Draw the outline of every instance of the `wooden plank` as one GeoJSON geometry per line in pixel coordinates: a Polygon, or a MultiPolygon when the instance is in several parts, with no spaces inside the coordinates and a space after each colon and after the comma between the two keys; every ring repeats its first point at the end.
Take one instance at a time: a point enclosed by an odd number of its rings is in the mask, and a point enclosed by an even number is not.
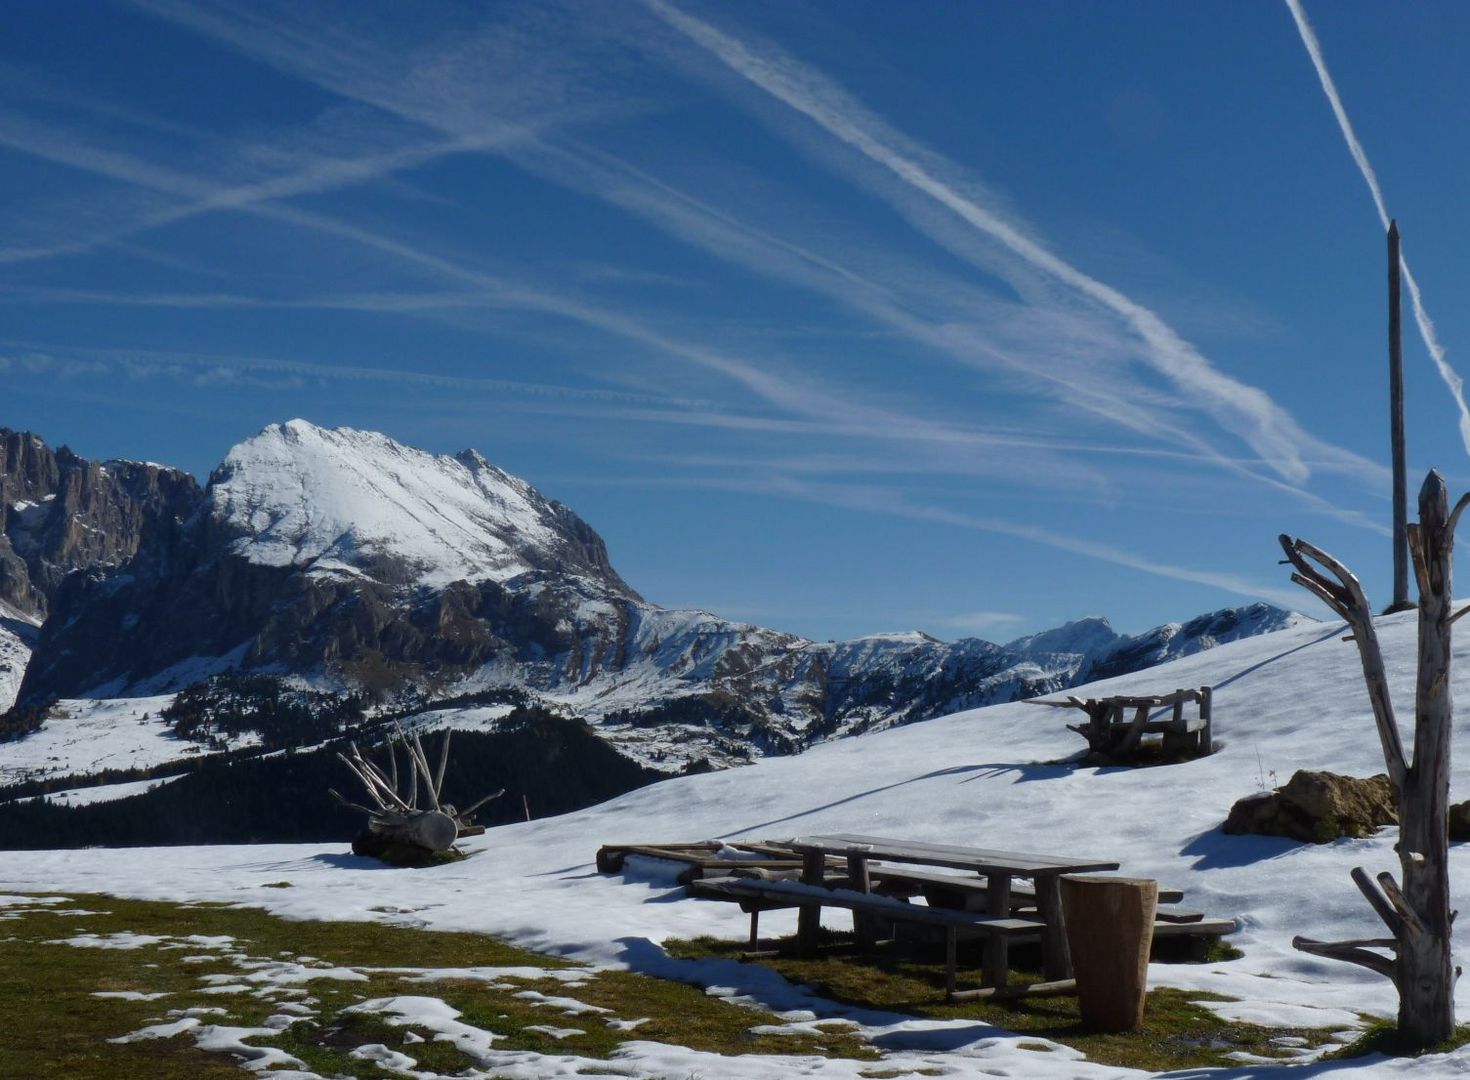
{"type": "Polygon", "coordinates": [[[959,1002],[992,999],[1010,999],[1034,996],[1054,996],[1076,994],[1076,983],[1075,979],[1061,979],[1030,983],[962,990],[953,992],[950,996],[950,1001],[959,1002]]]}
{"type": "Polygon", "coordinates": [[[1215,937],[1231,934],[1235,932],[1237,925],[1234,919],[1214,918],[1185,923],[1162,921],[1155,921],[1153,935],[1156,939],[1162,937],[1190,936],[1215,937]]]}
{"type": "MultiPolygon", "coordinates": [[[[951,891],[975,898],[977,903],[984,900],[987,880],[983,877],[913,869],[905,867],[869,864],[870,880],[883,884],[898,885],[909,884],[915,887],[907,894],[926,893],[924,886],[932,886],[933,890],[951,891]]],[[[1011,886],[1011,910],[1036,906],[1037,893],[1034,887],[1013,882],[1011,886]]],[[[1183,890],[1160,887],[1159,904],[1176,904],[1182,902],[1184,895],[1183,890]]],[[[879,890],[890,893],[894,890],[879,890]]]]}
{"type": "Polygon", "coordinates": [[[819,901],[820,905],[872,912],[886,918],[938,926],[951,926],[984,934],[1002,934],[1013,937],[1035,935],[1045,927],[1039,920],[1010,917],[993,917],[988,915],[909,904],[874,894],[862,894],[848,889],[832,889],[795,882],[765,882],[752,879],[717,878],[694,882],[688,887],[691,895],[723,899],[752,899],[774,904],[803,905],[809,901],[819,901]]]}
{"type": "Polygon", "coordinates": [[[982,873],[1007,873],[1031,878],[1038,873],[1076,873],[1118,869],[1118,862],[1076,857],[1029,854],[852,834],[824,834],[796,837],[783,843],[796,850],[845,855],[853,851],[868,858],[972,870],[982,873]]]}

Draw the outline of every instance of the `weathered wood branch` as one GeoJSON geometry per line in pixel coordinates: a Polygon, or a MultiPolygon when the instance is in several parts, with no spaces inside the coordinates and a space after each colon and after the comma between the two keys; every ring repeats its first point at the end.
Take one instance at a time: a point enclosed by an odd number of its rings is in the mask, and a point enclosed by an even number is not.
{"type": "MultiPolygon", "coordinates": [[[[442,800],[443,781],[447,772],[450,737],[446,730],[435,767],[431,768],[419,734],[408,736],[397,725],[385,741],[386,768],[364,755],[356,744],[349,744],[349,753],[336,755],[358,780],[377,809],[350,802],[333,789],[328,790],[339,803],[368,814],[368,836],[376,841],[407,844],[433,851],[449,850],[457,837],[482,828],[472,825],[468,815],[485,803],[504,794],[504,788],[485,796],[461,812],[442,800]],[[398,765],[398,746],[401,742],[407,764],[406,791],[400,782],[403,777],[398,765]],[[420,808],[420,789],[432,807],[420,808]]],[[[354,850],[366,840],[354,841],[354,850]]]]}
{"type": "Polygon", "coordinates": [[[1374,627],[1372,610],[1356,576],[1338,560],[1306,541],[1284,535],[1278,539],[1288,559],[1297,571],[1291,578],[1325,599],[1349,625],[1353,632],[1389,778],[1396,790],[1402,790],[1407,768],[1403,745],[1394,713],[1381,651],[1374,627]],[[1334,584],[1312,562],[1324,568],[1338,579],[1334,584]]]}
{"type": "Polygon", "coordinates": [[[1362,941],[1324,942],[1297,936],[1292,939],[1293,948],[1310,954],[1351,963],[1370,969],[1390,979],[1395,979],[1396,960],[1361,948],[1362,941]]]}
{"type": "Polygon", "coordinates": [[[1356,867],[1350,873],[1351,878],[1368,901],[1370,905],[1391,932],[1396,935],[1401,931],[1402,919],[1388,899],[1380,890],[1362,867],[1356,867]]]}
{"type": "Polygon", "coordinates": [[[505,792],[504,788],[483,797],[464,810],[459,812],[459,816],[463,818],[472,813],[481,806],[488,802],[501,797],[505,792]]]}
{"type": "Polygon", "coordinates": [[[1459,520],[1463,512],[1470,503],[1470,491],[1460,497],[1447,519],[1446,530],[1451,537],[1456,533],[1459,520]]]}
{"type": "Polygon", "coordinates": [[[1384,871],[1377,876],[1384,895],[1395,913],[1399,925],[1393,928],[1400,937],[1405,935],[1416,936],[1422,935],[1425,931],[1423,923],[1407,902],[1398,884],[1391,873],[1384,871]]]}
{"type": "Polygon", "coordinates": [[[434,778],[434,790],[437,796],[442,795],[442,787],[449,756],[450,742],[452,731],[445,729],[440,751],[439,759],[434,778]]]}

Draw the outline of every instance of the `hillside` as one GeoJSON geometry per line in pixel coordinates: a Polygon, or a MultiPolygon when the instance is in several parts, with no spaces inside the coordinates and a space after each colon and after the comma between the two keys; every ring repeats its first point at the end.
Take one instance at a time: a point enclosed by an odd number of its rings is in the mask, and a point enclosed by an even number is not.
{"type": "MultiPolygon", "coordinates": [[[[1009,1039],[996,1029],[963,1020],[925,1020],[842,1007],[745,964],[670,960],[656,945],[669,937],[743,936],[746,919],[730,906],[687,900],[651,866],[643,876],[601,877],[593,871],[592,858],[600,842],[771,836],[838,830],[1114,858],[1126,874],[1149,876],[1184,890],[1191,906],[1240,920],[1241,959],[1196,966],[1152,966],[1151,983],[1219,993],[1233,999],[1210,1007],[1262,1023],[1347,1029],[1362,1011],[1391,1014],[1395,1003],[1389,983],[1350,966],[1313,959],[1289,947],[1294,933],[1328,939],[1377,936],[1380,927],[1347,876],[1359,864],[1374,872],[1396,867],[1395,830],[1321,846],[1222,834],[1218,828],[1233,801],[1308,767],[1367,775],[1383,768],[1353,648],[1334,625],[1306,625],[1226,645],[1088,689],[1122,691],[1213,684],[1219,753],[1195,762],[1141,770],[1077,768],[1058,763],[1080,747],[1056,714],[1021,703],[1004,704],[815,747],[799,756],[768,758],[744,768],[663,781],[583,812],[494,829],[467,844],[474,858],[429,872],[393,871],[341,856],[342,846],[316,844],[133,851],[27,852],[9,853],[0,869],[0,889],[116,891],[127,896],[243,902],[300,917],[359,918],[482,931],[583,960],[689,980],[787,1014],[792,1023],[832,1016],[852,1020],[889,1055],[885,1068],[938,1068],[950,1076],[1070,1077],[1126,1075],[1079,1062],[1044,1041],[1009,1039]],[[292,887],[262,890],[260,884],[281,880],[292,887]]],[[[692,1054],[677,1061],[683,1076],[860,1076],[858,1062],[743,1063],[692,1054]]],[[[1379,620],[1388,669],[1401,715],[1412,710],[1414,615],[1379,620]]],[[[1369,1059],[1332,1066],[1332,1074],[1451,1076],[1470,1068],[1470,1049],[1409,1063],[1369,1059]]],[[[1461,633],[1455,656],[1458,697],[1470,701],[1470,636],[1461,633]]],[[[1456,898],[1470,894],[1470,866],[1458,845],[1451,853],[1456,898]]],[[[633,1042],[624,1060],[633,1075],[656,1076],[645,1049],[633,1042]]],[[[1454,798],[1470,798],[1470,757],[1460,754],[1453,775],[1454,798]]],[[[791,929],[795,915],[778,911],[762,921],[771,934],[791,929]]],[[[1470,1016],[1470,999],[1462,989],[1462,1016],[1470,1016]]]]}

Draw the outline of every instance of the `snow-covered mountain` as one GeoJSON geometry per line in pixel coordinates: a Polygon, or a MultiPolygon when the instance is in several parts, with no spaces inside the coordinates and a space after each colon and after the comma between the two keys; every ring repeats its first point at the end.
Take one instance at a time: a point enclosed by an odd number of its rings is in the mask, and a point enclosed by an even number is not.
{"type": "Polygon", "coordinates": [[[632,596],[609,566],[601,539],[566,507],[546,499],[524,481],[503,472],[471,449],[450,458],[399,445],[382,434],[341,428],[330,431],[296,419],[270,428],[233,448],[209,480],[206,513],[215,526],[234,536],[227,550],[257,565],[303,569],[312,574],[362,575],[421,588],[441,589],[453,583],[506,582],[536,570],[588,574],[632,596]]]}
{"type": "Polygon", "coordinates": [[[703,757],[722,763],[801,749],[815,741],[1054,691],[1088,678],[1130,671],[1231,640],[1291,625],[1303,618],[1259,603],[1127,638],[1116,634],[1103,618],[1090,618],[1001,646],[975,638],[949,643],[911,632],[826,644],[700,611],[661,608],[642,599],[612,568],[602,538],[576,514],[471,452],[439,457],[366,431],[326,430],[299,420],[270,427],[232,449],[180,525],[140,539],[125,566],[97,560],[56,588],[21,690],[24,702],[175,690],[213,671],[241,667],[302,678],[317,685],[395,696],[409,688],[430,698],[510,685],[596,721],[608,738],[641,758],[675,765],[703,757]]]}

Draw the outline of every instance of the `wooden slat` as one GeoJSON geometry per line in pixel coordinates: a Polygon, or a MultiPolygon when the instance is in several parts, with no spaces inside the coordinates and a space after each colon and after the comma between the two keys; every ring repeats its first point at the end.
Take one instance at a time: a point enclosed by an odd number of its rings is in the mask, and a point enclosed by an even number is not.
{"type": "Polygon", "coordinates": [[[883,859],[970,870],[982,873],[1007,873],[1030,877],[1037,874],[1076,873],[1118,869],[1118,862],[1063,856],[1041,855],[901,840],[855,834],[825,834],[797,837],[780,844],[798,851],[816,851],[837,855],[855,854],[874,859],[883,859]]]}
{"type": "Polygon", "coordinates": [[[951,1001],[958,1002],[993,999],[1011,999],[1035,996],[1054,996],[1076,994],[1076,980],[1069,978],[1030,983],[1013,984],[1002,986],[990,986],[956,991],[948,995],[951,1001]]]}
{"type": "Polygon", "coordinates": [[[692,895],[720,898],[747,898],[796,906],[803,905],[837,907],[874,913],[891,919],[941,926],[952,926],[985,934],[1019,936],[1039,933],[1045,926],[1037,920],[1003,917],[909,904],[889,898],[846,890],[834,890],[797,882],[763,882],[752,879],[715,878],[691,883],[688,889],[692,895]]]}
{"type": "MultiPolygon", "coordinates": [[[[874,882],[911,882],[917,886],[929,885],[968,893],[972,892],[983,894],[986,888],[986,880],[977,876],[954,874],[875,864],[870,866],[869,873],[874,882]]],[[[1011,889],[1013,907],[1034,904],[1037,894],[1033,887],[1013,883],[1011,889]]],[[[1182,890],[1160,886],[1159,904],[1176,904],[1182,902],[1184,894],[1182,890]]]]}
{"type": "Polygon", "coordinates": [[[1232,919],[1222,919],[1216,918],[1184,923],[1163,921],[1156,921],[1153,933],[1155,938],[1181,936],[1221,936],[1233,933],[1236,929],[1236,922],[1232,919]]]}

